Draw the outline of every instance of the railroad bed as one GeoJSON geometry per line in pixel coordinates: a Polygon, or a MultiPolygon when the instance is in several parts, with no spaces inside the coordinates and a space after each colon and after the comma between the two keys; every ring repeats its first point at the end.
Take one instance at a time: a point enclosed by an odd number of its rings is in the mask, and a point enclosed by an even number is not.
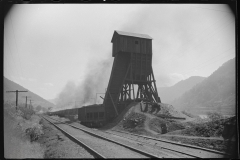
{"type": "Polygon", "coordinates": [[[213,150],[206,148],[196,146],[185,144],[183,144],[172,141],[156,138],[151,137],[142,135],[139,135],[127,132],[116,130],[111,130],[109,131],[105,131],[108,133],[114,134],[114,135],[137,141],[137,142],[141,142],[141,143],[154,145],[161,146],[161,148],[167,150],[171,151],[176,152],[187,155],[197,158],[226,158],[230,157],[230,155],[219,151],[213,150]]]}
{"type": "Polygon", "coordinates": [[[155,155],[139,150],[125,146],[122,145],[117,142],[111,140],[97,135],[95,135],[89,132],[84,129],[73,127],[67,124],[47,116],[41,116],[45,119],[51,123],[67,135],[75,139],[76,142],[82,145],[88,149],[96,158],[149,158],[156,157],[158,158],[160,156],[155,155]]]}
{"type": "Polygon", "coordinates": [[[88,128],[80,124],[76,123],[73,125],[67,124],[48,116],[43,116],[43,118],[49,121],[59,129],[69,136],[74,138],[77,141],[83,145],[95,155],[95,157],[108,158],[145,158],[149,157],[166,158],[221,158],[229,156],[220,152],[203,148],[187,145],[182,144],[178,144],[174,142],[163,140],[155,139],[150,137],[131,134],[129,133],[116,131],[110,131],[104,132],[99,130],[88,128]]]}

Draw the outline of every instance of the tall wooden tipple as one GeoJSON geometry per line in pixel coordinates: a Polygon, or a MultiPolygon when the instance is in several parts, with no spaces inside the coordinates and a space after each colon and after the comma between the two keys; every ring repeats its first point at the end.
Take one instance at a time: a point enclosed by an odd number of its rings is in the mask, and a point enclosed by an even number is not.
{"type": "Polygon", "coordinates": [[[129,102],[135,101],[139,101],[143,100],[153,102],[161,102],[158,94],[155,80],[152,67],[152,39],[150,36],[143,34],[129,33],[115,30],[111,41],[113,45],[112,46],[112,55],[114,59],[113,65],[110,78],[105,96],[103,103],[105,107],[106,116],[106,120],[109,121],[119,115],[129,102]]]}

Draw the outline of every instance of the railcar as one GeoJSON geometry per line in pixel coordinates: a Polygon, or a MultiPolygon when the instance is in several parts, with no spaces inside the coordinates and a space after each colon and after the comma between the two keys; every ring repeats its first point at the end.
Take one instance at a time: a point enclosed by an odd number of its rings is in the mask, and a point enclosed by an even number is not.
{"type": "Polygon", "coordinates": [[[89,127],[100,127],[104,125],[106,121],[105,118],[105,109],[103,105],[101,103],[100,105],[96,104],[94,105],[84,106],[80,108],[76,108],[70,109],[61,110],[53,112],[48,112],[48,115],[56,115],[60,117],[65,117],[71,120],[71,121],[75,121],[78,119],[80,122],[82,124],[89,127]]]}
{"type": "Polygon", "coordinates": [[[96,105],[84,106],[78,109],[78,119],[80,122],[82,124],[89,127],[100,127],[104,125],[106,121],[105,118],[105,109],[103,105],[99,105],[95,104],[96,105]]]}

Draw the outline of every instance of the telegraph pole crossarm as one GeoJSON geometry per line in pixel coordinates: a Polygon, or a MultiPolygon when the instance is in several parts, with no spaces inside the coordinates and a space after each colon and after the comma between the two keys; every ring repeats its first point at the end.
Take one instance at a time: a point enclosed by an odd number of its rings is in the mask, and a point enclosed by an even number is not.
{"type": "Polygon", "coordinates": [[[15,92],[16,94],[16,109],[17,111],[18,101],[18,92],[29,92],[27,91],[21,91],[18,90],[14,91],[5,91],[8,92],[15,92]]]}

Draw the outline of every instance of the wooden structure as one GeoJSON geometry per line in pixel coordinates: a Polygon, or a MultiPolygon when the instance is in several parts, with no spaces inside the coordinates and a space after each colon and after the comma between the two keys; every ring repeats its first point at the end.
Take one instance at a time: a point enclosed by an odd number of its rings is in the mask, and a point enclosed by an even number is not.
{"type": "Polygon", "coordinates": [[[5,91],[8,92],[15,92],[16,94],[16,109],[17,111],[18,103],[18,92],[29,92],[27,91],[21,91],[18,90],[14,91],[5,91]]]}
{"type": "Polygon", "coordinates": [[[104,100],[104,104],[106,113],[106,119],[110,120],[117,116],[124,108],[129,101],[133,101],[137,99],[144,99],[153,102],[160,102],[160,97],[158,97],[158,94],[153,72],[152,65],[152,39],[149,35],[130,33],[119,31],[115,31],[112,38],[111,42],[113,43],[112,48],[112,55],[114,59],[113,65],[110,78],[104,100]]]}

